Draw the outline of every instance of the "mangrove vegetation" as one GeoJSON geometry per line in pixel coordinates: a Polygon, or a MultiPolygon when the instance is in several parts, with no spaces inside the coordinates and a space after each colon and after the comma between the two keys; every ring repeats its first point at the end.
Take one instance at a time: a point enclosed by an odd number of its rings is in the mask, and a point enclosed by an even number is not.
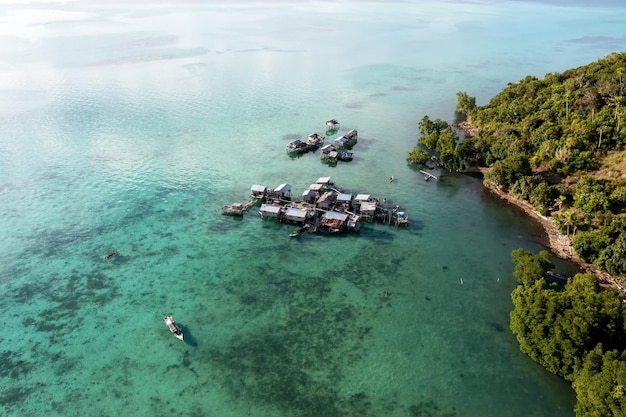
{"type": "Polygon", "coordinates": [[[601,288],[592,273],[578,274],[563,286],[549,282],[543,277],[551,267],[549,252],[543,251],[536,255],[522,249],[517,249],[511,253],[515,266],[514,274],[519,284],[512,294],[514,308],[510,316],[510,326],[524,352],[551,372],[572,382],[577,398],[575,409],[577,417],[626,417],[626,305],[623,301],[623,295],[613,288],[601,288]]]}
{"type": "MultiPolygon", "coordinates": [[[[425,116],[420,120],[418,144],[407,154],[410,163],[424,163],[432,153],[438,153],[443,166],[453,172],[477,166],[484,172],[484,184],[528,201],[542,215],[552,217],[559,232],[571,238],[572,248],[579,259],[607,272],[623,285],[626,266],[626,53],[615,53],[590,64],[560,73],[551,73],[540,79],[530,75],[515,83],[510,83],[484,106],[477,106],[475,98],[464,92],[457,93],[456,113],[463,122],[457,125],[425,116]]],[[[626,305],[623,291],[603,286],[592,273],[579,274],[562,284],[545,279],[552,266],[547,250],[535,255],[520,248],[512,252],[518,286],[512,293],[514,308],[510,316],[510,327],[524,352],[551,372],[571,382],[577,396],[576,415],[582,417],[626,417],[626,305]]]]}

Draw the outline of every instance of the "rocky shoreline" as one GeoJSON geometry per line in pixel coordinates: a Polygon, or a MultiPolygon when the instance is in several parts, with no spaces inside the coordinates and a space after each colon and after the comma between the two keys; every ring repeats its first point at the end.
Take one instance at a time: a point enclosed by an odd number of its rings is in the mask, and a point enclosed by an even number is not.
{"type": "Polygon", "coordinates": [[[553,219],[542,215],[536,211],[532,205],[528,202],[519,198],[512,194],[497,187],[485,184],[486,189],[500,198],[522,209],[525,213],[539,222],[543,227],[546,234],[548,246],[551,253],[559,258],[569,260],[576,263],[584,270],[593,273],[598,279],[600,285],[614,287],[626,294],[626,282],[622,279],[612,276],[606,272],[598,269],[591,264],[582,261],[576,254],[572,246],[572,241],[570,237],[560,233],[556,227],[553,219]]]}

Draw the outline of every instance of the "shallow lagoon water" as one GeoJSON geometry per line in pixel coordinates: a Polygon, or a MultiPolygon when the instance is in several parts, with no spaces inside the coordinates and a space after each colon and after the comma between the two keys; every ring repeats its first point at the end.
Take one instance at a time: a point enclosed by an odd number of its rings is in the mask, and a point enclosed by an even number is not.
{"type": "Polygon", "coordinates": [[[624,43],[625,7],[609,3],[595,7],[529,2],[407,2],[391,5],[375,2],[215,3],[106,3],[77,2],[5,3],[0,18],[0,242],[0,312],[8,326],[1,339],[0,416],[212,415],[219,416],[571,416],[574,400],[572,388],[522,355],[507,326],[513,280],[510,253],[514,248],[542,249],[542,228],[484,190],[477,178],[435,171],[440,180],[427,182],[404,158],[417,139],[417,123],[424,114],[452,121],[457,91],[467,91],[483,104],[509,82],[582,65],[615,51],[624,43]],[[286,237],[296,227],[259,219],[253,208],[242,220],[221,215],[221,205],[247,200],[251,185],[292,183],[295,196],[325,174],[350,193],[366,192],[407,209],[411,222],[407,230],[379,224],[365,225],[359,235],[286,237]],[[289,159],[283,148],[288,141],[324,130],[324,120],[337,117],[342,126],[329,140],[354,127],[360,131],[354,161],[331,167],[322,164],[317,153],[289,159]],[[174,339],[162,322],[167,313],[173,313],[187,335],[185,344],[174,339]],[[120,255],[105,261],[104,256],[115,249],[120,255]]]}

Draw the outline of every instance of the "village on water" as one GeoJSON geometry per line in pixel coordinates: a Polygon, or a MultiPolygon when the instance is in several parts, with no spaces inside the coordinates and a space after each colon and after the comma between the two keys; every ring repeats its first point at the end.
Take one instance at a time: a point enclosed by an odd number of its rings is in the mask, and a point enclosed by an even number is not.
{"type": "MultiPolygon", "coordinates": [[[[247,203],[233,203],[222,207],[223,214],[241,216],[252,207],[261,203],[257,214],[264,219],[274,219],[279,222],[301,225],[299,229],[289,235],[294,238],[305,232],[316,233],[325,233],[360,232],[361,221],[376,222],[398,226],[408,226],[409,218],[407,211],[401,211],[399,206],[387,207],[377,199],[366,193],[354,194],[342,190],[334,184],[329,176],[319,178],[304,191],[299,198],[293,198],[291,184],[283,183],[274,188],[258,184],[252,185],[250,192],[251,201],[247,203]]],[[[309,135],[306,141],[294,140],[286,145],[287,154],[301,154],[321,148],[321,161],[334,165],[338,161],[351,161],[353,156],[351,149],[357,142],[357,130],[351,130],[345,134],[334,140],[333,144],[322,145],[326,137],[316,133],[309,135]]],[[[327,134],[335,133],[339,124],[334,118],[326,122],[327,134]]],[[[392,175],[390,182],[394,180],[392,175]]]]}

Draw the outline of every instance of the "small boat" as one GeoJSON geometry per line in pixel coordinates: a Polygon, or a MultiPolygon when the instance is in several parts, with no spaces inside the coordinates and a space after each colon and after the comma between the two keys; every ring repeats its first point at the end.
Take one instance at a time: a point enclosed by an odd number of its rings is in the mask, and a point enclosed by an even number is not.
{"type": "Polygon", "coordinates": [[[172,315],[167,315],[164,319],[165,324],[167,325],[169,329],[175,337],[182,341],[184,338],[182,331],[175,321],[172,315]]]}
{"type": "Polygon", "coordinates": [[[310,226],[307,224],[304,225],[304,226],[297,230],[289,234],[291,235],[288,236],[292,237],[296,237],[309,230],[310,226]]]}
{"type": "Polygon", "coordinates": [[[546,270],[546,275],[554,279],[562,281],[568,281],[569,277],[565,275],[554,272],[555,271],[548,270],[547,272],[546,270]]]}

